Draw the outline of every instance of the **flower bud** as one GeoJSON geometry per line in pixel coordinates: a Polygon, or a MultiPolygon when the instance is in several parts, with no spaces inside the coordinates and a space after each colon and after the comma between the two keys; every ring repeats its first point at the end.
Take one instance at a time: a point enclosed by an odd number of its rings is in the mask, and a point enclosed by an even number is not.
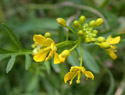
{"type": "Polygon", "coordinates": [[[96,38],[91,38],[91,41],[94,42],[96,41],[96,38]]]}
{"type": "Polygon", "coordinates": [[[103,21],[103,18],[98,18],[95,23],[96,23],[96,26],[98,26],[102,25],[103,21]]]}
{"type": "Polygon", "coordinates": [[[83,28],[88,28],[88,24],[84,24],[83,28]]]}
{"type": "Polygon", "coordinates": [[[47,32],[43,35],[47,38],[50,38],[51,36],[52,35],[48,32],[47,32]]]}
{"type": "Polygon", "coordinates": [[[110,46],[110,44],[105,42],[104,42],[99,45],[103,48],[109,48],[110,46]]]}
{"type": "Polygon", "coordinates": [[[83,36],[84,33],[81,29],[79,32],[78,30],[78,35],[81,36],[83,36]]]}
{"type": "Polygon", "coordinates": [[[92,31],[92,28],[87,28],[86,31],[92,31]]]}
{"type": "Polygon", "coordinates": [[[66,26],[66,21],[62,18],[58,18],[56,19],[59,24],[63,26],[66,26]]]}
{"type": "Polygon", "coordinates": [[[38,53],[38,50],[36,49],[34,49],[32,53],[34,55],[38,53]]]}
{"type": "Polygon", "coordinates": [[[80,80],[76,80],[76,83],[79,84],[80,82],[80,80]]]}
{"type": "Polygon", "coordinates": [[[98,37],[97,40],[99,42],[104,42],[105,40],[105,38],[103,37],[98,37]]]}
{"type": "Polygon", "coordinates": [[[96,37],[97,35],[96,34],[92,34],[92,37],[96,37]]]}
{"type": "Polygon", "coordinates": [[[80,24],[83,24],[84,23],[86,19],[85,16],[80,16],[79,20],[80,24]]]}
{"type": "Polygon", "coordinates": [[[90,21],[89,26],[91,27],[95,27],[96,23],[95,24],[95,20],[91,20],[93,21],[90,21]]]}
{"type": "Polygon", "coordinates": [[[61,54],[62,57],[66,58],[70,55],[70,51],[68,50],[64,50],[61,54]]]}
{"type": "Polygon", "coordinates": [[[91,41],[91,39],[90,38],[86,38],[85,41],[86,43],[90,43],[91,41]]]}
{"type": "Polygon", "coordinates": [[[93,30],[93,33],[97,34],[98,32],[98,30],[93,30]]]}
{"type": "Polygon", "coordinates": [[[33,45],[30,47],[35,48],[38,46],[36,44],[31,44],[33,45]]]}
{"type": "Polygon", "coordinates": [[[80,24],[78,21],[74,21],[73,24],[74,28],[79,29],[81,25],[80,24]]]}

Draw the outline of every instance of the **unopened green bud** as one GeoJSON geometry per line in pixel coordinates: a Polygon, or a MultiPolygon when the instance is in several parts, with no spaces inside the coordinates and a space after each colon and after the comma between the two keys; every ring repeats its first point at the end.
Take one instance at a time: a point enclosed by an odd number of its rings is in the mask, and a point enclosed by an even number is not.
{"type": "Polygon", "coordinates": [[[70,51],[69,50],[65,50],[61,53],[62,57],[66,58],[70,55],[70,51]]]}
{"type": "Polygon", "coordinates": [[[84,28],[88,28],[88,24],[84,24],[83,28],[84,26],[84,28]]]}
{"type": "Polygon", "coordinates": [[[86,38],[89,38],[89,35],[86,34],[86,36],[85,34],[86,38]]]}
{"type": "Polygon", "coordinates": [[[91,27],[95,27],[96,23],[95,24],[95,20],[91,20],[93,21],[90,21],[89,26],[91,27]]]}
{"type": "Polygon", "coordinates": [[[32,53],[34,55],[38,53],[38,50],[36,49],[34,49],[32,53]]]}
{"type": "Polygon", "coordinates": [[[36,44],[31,44],[33,45],[30,47],[35,48],[38,46],[36,44]]]}
{"type": "Polygon", "coordinates": [[[48,32],[47,32],[43,35],[47,38],[50,38],[51,36],[52,35],[48,32]]]}
{"type": "Polygon", "coordinates": [[[99,45],[103,48],[109,48],[110,46],[110,44],[105,42],[104,42],[99,45]]]}
{"type": "Polygon", "coordinates": [[[97,34],[98,32],[98,30],[93,30],[93,33],[97,34]]]}
{"type": "Polygon", "coordinates": [[[76,80],[76,83],[79,84],[80,82],[80,80],[76,80]]]}
{"type": "Polygon", "coordinates": [[[95,23],[96,23],[96,26],[99,26],[103,24],[103,18],[98,18],[95,23]]]}
{"type": "Polygon", "coordinates": [[[91,41],[94,42],[96,41],[96,38],[91,38],[91,41]]]}
{"type": "Polygon", "coordinates": [[[86,38],[85,41],[86,43],[90,43],[91,41],[91,39],[90,38],[86,38]]]}
{"type": "Polygon", "coordinates": [[[80,24],[83,24],[84,23],[86,19],[85,16],[80,16],[79,20],[80,24]]]}
{"type": "Polygon", "coordinates": [[[83,36],[84,33],[81,29],[79,32],[78,30],[78,35],[81,36],[83,36]]]}
{"type": "Polygon", "coordinates": [[[98,36],[96,34],[92,34],[93,38],[94,37],[98,36]]]}
{"type": "Polygon", "coordinates": [[[81,25],[80,24],[78,21],[74,21],[73,24],[74,28],[79,29],[81,25]]]}
{"type": "Polygon", "coordinates": [[[92,28],[87,28],[86,31],[92,31],[92,28]]]}
{"type": "Polygon", "coordinates": [[[103,37],[98,37],[97,40],[99,42],[104,42],[105,40],[105,38],[103,37]]]}
{"type": "Polygon", "coordinates": [[[66,21],[62,18],[58,18],[56,19],[59,24],[63,26],[66,26],[66,21]]]}

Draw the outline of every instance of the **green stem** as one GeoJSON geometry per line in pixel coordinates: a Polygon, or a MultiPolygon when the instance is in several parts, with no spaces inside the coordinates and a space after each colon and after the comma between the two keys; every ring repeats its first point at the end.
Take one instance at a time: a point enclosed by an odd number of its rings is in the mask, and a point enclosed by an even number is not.
{"type": "Polygon", "coordinates": [[[80,44],[81,40],[80,38],[78,41],[74,46],[75,47],[72,47],[69,51],[71,52],[73,50],[80,44]]]}
{"type": "Polygon", "coordinates": [[[68,26],[64,26],[67,28],[76,35],[77,39],[78,37],[78,36],[76,32],[71,28],[68,26]]]}
{"type": "MultiPolygon", "coordinates": [[[[32,50],[27,50],[23,51],[17,52],[12,52],[1,54],[0,53],[1,56],[4,55],[2,56],[7,55],[9,56],[14,55],[19,55],[32,54],[32,50]]],[[[57,47],[64,44],[69,43],[74,43],[75,45],[76,41],[66,41],[56,44],[57,47]]],[[[50,47],[49,47],[45,49],[44,50],[44,51],[50,49],[50,47]]]]}
{"type": "Polygon", "coordinates": [[[71,43],[75,43],[77,41],[64,41],[62,42],[61,42],[55,45],[57,46],[57,47],[61,45],[71,43]]]}
{"type": "Polygon", "coordinates": [[[66,31],[66,41],[68,41],[68,31],[66,31]]]}
{"type": "Polygon", "coordinates": [[[32,51],[23,51],[21,52],[16,52],[3,54],[0,54],[1,56],[4,55],[9,55],[7,56],[16,55],[23,55],[28,54],[32,54],[32,51]]]}
{"type": "Polygon", "coordinates": [[[81,46],[79,46],[80,48],[80,68],[82,65],[82,58],[83,54],[82,56],[82,50],[81,46]]]}

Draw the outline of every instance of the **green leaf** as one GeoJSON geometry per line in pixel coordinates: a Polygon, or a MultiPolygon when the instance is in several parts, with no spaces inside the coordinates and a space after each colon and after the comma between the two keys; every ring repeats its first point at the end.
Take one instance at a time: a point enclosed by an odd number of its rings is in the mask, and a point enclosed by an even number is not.
{"type": "MultiPolygon", "coordinates": [[[[82,49],[83,61],[86,66],[92,71],[95,73],[99,73],[99,71],[100,71],[98,66],[96,62],[92,56],[86,49],[83,45],[82,49]]],[[[80,51],[78,47],[77,49],[80,55],[80,51]]]]}
{"type": "Polygon", "coordinates": [[[51,63],[53,64],[51,64],[53,69],[54,69],[55,72],[59,73],[60,72],[60,68],[59,64],[54,64],[53,59],[51,63]]]}
{"type": "Polygon", "coordinates": [[[40,18],[37,18],[33,19],[27,20],[15,26],[15,30],[19,31],[21,33],[25,33],[31,31],[35,31],[33,30],[38,31],[40,31],[41,34],[41,30],[42,31],[47,29],[48,30],[54,30],[58,29],[59,24],[56,22],[56,18],[52,19],[54,18],[42,18],[38,19],[40,18]]]}
{"type": "Polygon", "coordinates": [[[5,15],[4,14],[4,10],[2,10],[2,4],[0,4],[0,23],[3,22],[1,23],[6,22],[5,15]]]}
{"type": "Polygon", "coordinates": [[[13,32],[6,24],[2,24],[3,26],[7,31],[7,32],[9,35],[11,39],[14,43],[18,49],[23,50],[23,48],[20,42],[17,38],[15,34],[13,32]]]}
{"type": "Polygon", "coordinates": [[[16,55],[12,55],[7,65],[6,69],[6,73],[7,73],[11,70],[14,65],[16,57],[16,55]]]}
{"type": "Polygon", "coordinates": [[[0,55],[0,61],[10,56],[8,55],[0,55]]]}
{"type": "Polygon", "coordinates": [[[25,68],[27,71],[30,66],[31,64],[31,59],[30,55],[25,55],[25,68]]]}
{"type": "Polygon", "coordinates": [[[113,95],[113,94],[115,87],[115,83],[114,78],[112,72],[100,61],[102,60],[98,60],[99,65],[103,67],[106,71],[109,76],[110,81],[109,79],[110,83],[109,87],[105,95],[113,95]]]}
{"type": "Polygon", "coordinates": [[[49,61],[45,61],[44,64],[46,67],[48,74],[52,73],[51,72],[50,63],[49,61]]]}
{"type": "Polygon", "coordinates": [[[10,52],[8,53],[13,52],[8,50],[7,50],[0,47],[0,53],[7,53],[10,52]]]}
{"type": "Polygon", "coordinates": [[[80,63],[78,59],[79,59],[77,55],[76,51],[72,51],[70,54],[70,55],[67,59],[67,60],[72,66],[76,66],[77,64],[77,67],[80,63]]]}
{"type": "MultiPolygon", "coordinates": [[[[31,79],[30,79],[26,89],[26,92],[30,92],[37,93],[38,88],[37,90],[38,86],[38,81],[39,79],[37,75],[33,75],[35,76],[31,77],[31,79]]],[[[37,95],[35,94],[30,94],[33,95],[37,95]]]]}

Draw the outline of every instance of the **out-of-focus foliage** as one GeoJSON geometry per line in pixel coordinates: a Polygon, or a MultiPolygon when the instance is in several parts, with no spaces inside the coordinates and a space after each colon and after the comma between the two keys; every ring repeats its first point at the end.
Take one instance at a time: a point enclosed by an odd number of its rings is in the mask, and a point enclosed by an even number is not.
{"type": "MultiPolygon", "coordinates": [[[[0,95],[107,95],[120,95],[122,90],[122,95],[125,94],[125,38],[125,0],[68,0],[70,1],[64,0],[0,0],[0,23],[7,23],[5,24],[0,24],[0,95]],[[29,54],[33,42],[32,38],[35,33],[43,34],[46,32],[51,32],[52,36],[56,43],[60,41],[65,41],[65,30],[57,24],[56,19],[58,17],[62,17],[68,20],[72,16],[76,15],[76,20],[79,15],[84,15],[88,18],[87,20],[95,19],[99,17],[98,12],[92,13],[91,8],[100,12],[105,18],[108,23],[109,29],[105,28],[105,22],[102,27],[98,28],[99,32],[99,35],[106,37],[111,34],[114,36],[121,35],[121,41],[118,45],[118,59],[114,60],[110,59],[108,55],[106,55],[104,51],[97,46],[92,44],[88,45],[84,45],[83,54],[83,58],[84,66],[89,70],[93,71],[95,78],[93,81],[82,78],[80,85],[73,83],[70,87],[69,84],[65,84],[63,79],[64,75],[68,72],[70,66],[79,64],[78,56],[79,50],[74,50],[68,58],[66,62],[62,64],[58,65],[54,65],[52,60],[47,61],[42,63],[35,63],[29,54]],[[90,11],[83,8],[83,9],[76,6],[70,6],[71,2],[77,5],[90,8],[90,11]],[[66,5],[62,7],[57,7],[59,3],[66,5]]],[[[70,39],[74,39],[74,36],[70,32],[70,39]]],[[[70,24],[71,28],[74,25],[70,24]]]]}

